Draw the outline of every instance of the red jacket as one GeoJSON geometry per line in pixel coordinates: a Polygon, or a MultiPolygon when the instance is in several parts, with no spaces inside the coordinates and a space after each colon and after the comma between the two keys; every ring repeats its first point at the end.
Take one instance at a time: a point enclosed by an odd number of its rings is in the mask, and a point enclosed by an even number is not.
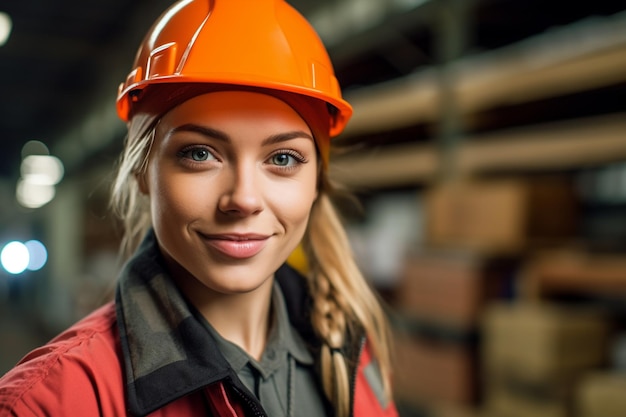
{"type": "MultiPolygon", "coordinates": [[[[147,240],[138,254],[129,264],[122,274],[115,303],[105,305],[58,336],[46,345],[28,354],[19,364],[0,379],[0,416],[81,416],[163,416],[266,416],[256,398],[250,396],[215,346],[196,325],[197,319],[174,288],[169,287],[171,280],[166,279],[154,243],[147,240]]],[[[347,347],[346,354],[358,360],[358,367],[353,370],[353,416],[398,417],[393,403],[381,405],[379,384],[367,343],[359,347],[347,347]]],[[[283,267],[277,273],[289,310],[307,304],[300,301],[305,294],[290,268],[283,267]]],[[[311,329],[296,317],[292,323],[311,341],[311,329]]]]}

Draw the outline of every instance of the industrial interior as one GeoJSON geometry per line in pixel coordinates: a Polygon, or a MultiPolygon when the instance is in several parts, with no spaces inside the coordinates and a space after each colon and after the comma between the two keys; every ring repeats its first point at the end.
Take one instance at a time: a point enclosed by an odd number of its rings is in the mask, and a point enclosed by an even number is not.
{"type": "MultiPolygon", "coordinates": [[[[359,266],[385,303],[393,327],[394,395],[401,417],[611,417],[626,416],[626,170],[626,4],[619,0],[568,2],[528,0],[288,0],[313,24],[327,47],[345,98],[354,106],[354,115],[345,132],[334,141],[331,178],[346,187],[354,197],[339,201],[359,266]]],[[[36,265],[12,266],[15,255],[4,256],[0,270],[0,375],[10,369],[21,357],[103,303],[115,288],[120,230],[108,208],[110,184],[126,128],[114,113],[118,84],[124,80],[143,34],[171,2],[162,0],[26,1],[0,3],[0,23],[9,29],[0,50],[0,248],[17,248],[19,243],[46,256],[36,265]],[[27,174],[50,161],[57,178],[45,188],[28,191],[27,174]]]]}

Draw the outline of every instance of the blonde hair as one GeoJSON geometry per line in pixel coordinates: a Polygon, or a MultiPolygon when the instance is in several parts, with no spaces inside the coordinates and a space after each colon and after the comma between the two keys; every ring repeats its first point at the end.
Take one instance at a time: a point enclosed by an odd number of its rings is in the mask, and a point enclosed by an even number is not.
{"type": "Polygon", "coordinates": [[[322,380],[325,393],[335,406],[338,417],[348,417],[350,410],[350,383],[347,365],[358,366],[358,364],[348,364],[341,350],[347,341],[345,337],[356,336],[359,326],[363,329],[378,362],[383,380],[384,391],[387,398],[391,396],[390,379],[391,373],[389,328],[385,313],[378,298],[360,272],[350,248],[350,244],[344,228],[330,197],[334,189],[322,171],[319,196],[312,209],[307,232],[304,237],[303,244],[308,259],[310,271],[308,278],[313,300],[312,325],[323,341],[321,359],[322,380]]]}
{"type": "Polygon", "coordinates": [[[144,114],[137,114],[128,125],[128,134],[124,144],[124,148],[118,163],[117,174],[112,185],[110,206],[112,210],[122,221],[123,233],[120,250],[122,257],[126,258],[132,254],[151,225],[151,216],[147,197],[139,189],[138,176],[144,175],[146,169],[151,148],[154,141],[155,127],[157,121],[155,117],[144,114]]]}
{"type": "MultiPolygon", "coordinates": [[[[307,278],[313,302],[311,317],[313,328],[322,340],[321,359],[322,383],[325,393],[335,407],[337,417],[348,417],[350,410],[350,386],[349,367],[355,367],[359,364],[348,364],[341,348],[363,330],[380,368],[385,394],[389,399],[391,395],[390,383],[391,367],[390,361],[389,330],[385,313],[376,295],[361,273],[354,259],[347,236],[330,197],[334,189],[327,178],[325,169],[320,169],[319,196],[313,205],[308,226],[302,243],[306,254],[309,267],[307,278]]],[[[129,124],[127,137],[112,190],[111,206],[121,220],[124,228],[122,251],[126,257],[135,250],[143,236],[151,226],[150,214],[147,199],[139,190],[138,179],[144,174],[152,145],[157,121],[154,116],[140,114],[133,117],[129,124]]]]}

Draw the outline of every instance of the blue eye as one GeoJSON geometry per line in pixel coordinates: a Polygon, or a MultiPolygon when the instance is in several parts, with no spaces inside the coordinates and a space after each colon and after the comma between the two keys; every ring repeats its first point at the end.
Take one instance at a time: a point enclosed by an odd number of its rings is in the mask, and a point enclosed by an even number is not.
{"type": "Polygon", "coordinates": [[[292,165],[295,161],[294,157],[288,154],[284,153],[280,153],[272,156],[271,161],[274,165],[281,166],[288,166],[292,165]]]}
{"type": "Polygon", "coordinates": [[[205,161],[209,158],[210,152],[205,149],[201,148],[198,148],[191,150],[190,153],[191,158],[195,161],[205,161]]]}
{"type": "Polygon", "coordinates": [[[216,158],[213,154],[207,147],[201,146],[193,146],[182,150],[178,154],[179,158],[189,159],[194,162],[203,162],[211,160],[216,160],[216,158]]]}
{"type": "Polygon", "coordinates": [[[272,165],[277,168],[284,169],[289,168],[287,169],[295,168],[302,164],[306,163],[308,161],[300,153],[293,150],[281,150],[276,152],[268,158],[268,163],[272,165]]]}

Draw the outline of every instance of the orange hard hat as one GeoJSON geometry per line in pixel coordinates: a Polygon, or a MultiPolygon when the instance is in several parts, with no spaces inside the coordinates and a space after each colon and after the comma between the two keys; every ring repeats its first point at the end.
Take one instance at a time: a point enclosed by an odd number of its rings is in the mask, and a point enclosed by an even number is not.
{"type": "Polygon", "coordinates": [[[185,0],[173,4],[152,26],[139,49],[132,70],[124,83],[120,85],[117,101],[117,111],[122,120],[129,121],[136,110],[142,106],[142,100],[151,96],[145,92],[157,86],[186,84],[186,91],[190,85],[214,85],[223,88],[230,86],[255,88],[298,95],[323,101],[327,104],[329,123],[329,136],[336,136],[343,130],[352,113],[352,108],[343,98],[327,51],[312,26],[293,8],[283,0],[185,0]]]}

